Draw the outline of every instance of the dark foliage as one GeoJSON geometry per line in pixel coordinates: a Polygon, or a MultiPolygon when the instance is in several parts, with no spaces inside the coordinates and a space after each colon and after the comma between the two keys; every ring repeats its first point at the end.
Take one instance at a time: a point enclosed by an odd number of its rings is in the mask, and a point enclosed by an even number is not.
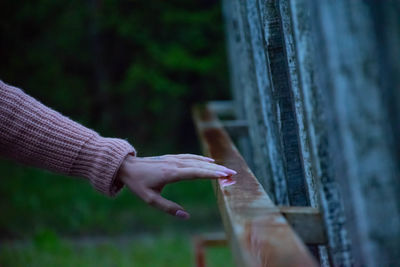
{"type": "Polygon", "coordinates": [[[195,102],[228,97],[224,41],[219,3],[214,1],[148,0],[116,1],[109,0],[65,1],[40,0],[36,1],[1,1],[0,6],[2,13],[0,20],[0,79],[23,88],[30,94],[38,98],[46,104],[98,131],[105,135],[126,138],[143,154],[155,154],[185,152],[193,152],[196,148],[196,141],[190,119],[190,106],[195,102]]]}

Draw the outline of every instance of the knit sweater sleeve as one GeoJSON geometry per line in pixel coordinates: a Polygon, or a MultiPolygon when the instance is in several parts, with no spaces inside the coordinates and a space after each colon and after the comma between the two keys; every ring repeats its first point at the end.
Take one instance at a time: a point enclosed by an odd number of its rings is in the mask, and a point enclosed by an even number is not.
{"type": "Polygon", "coordinates": [[[25,164],[72,176],[77,176],[89,179],[94,188],[107,195],[114,196],[124,185],[116,179],[117,172],[125,157],[129,154],[136,154],[134,148],[127,142],[121,139],[100,137],[96,132],[81,125],[45,106],[16,87],[10,86],[0,80],[0,154],[4,156],[25,164]]]}

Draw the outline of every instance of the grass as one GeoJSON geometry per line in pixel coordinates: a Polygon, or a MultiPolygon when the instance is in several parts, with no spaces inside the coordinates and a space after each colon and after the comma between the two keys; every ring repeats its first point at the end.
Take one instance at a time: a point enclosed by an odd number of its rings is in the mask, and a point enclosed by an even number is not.
{"type": "MultiPolygon", "coordinates": [[[[190,241],[187,237],[177,236],[144,237],[134,238],[126,240],[119,240],[109,239],[105,241],[88,242],[82,241],[78,242],[59,239],[54,233],[48,232],[44,232],[31,241],[24,244],[15,243],[0,251],[0,264],[3,266],[41,266],[105,266],[103,267],[116,266],[145,267],[152,266],[169,267],[194,266],[194,256],[190,241]]],[[[229,249],[225,247],[208,248],[206,255],[207,266],[216,267],[232,266],[231,255],[229,249]]]]}
{"type": "Polygon", "coordinates": [[[182,204],[186,209],[192,213],[192,219],[187,222],[178,220],[148,206],[125,189],[121,194],[114,199],[109,198],[94,191],[86,180],[73,179],[34,169],[19,166],[3,160],[0,164],[0,172],[4,175],[0,181],[0,209],[2,213],[0,220],[0,236],[21,238],[28,237],[43,229],[50,229],[67,235],[94,234],[102,233],[111,234],[117,234],[123,232],[163,231],[167,228],[188,229],[204,225],[215,226],[219,224],[218,213],[210,182],[206,181],[198,181],[174,184],[166,187],[165,196],[182,204]]]}
{"type": "MultiPolygon", "coordinates": [[[[151,208],[126,190],[113,200],[94,191],[87,181],[70,178],[31,168],[23,167],[7,161],[0,161],[0,171],[2,175],[0,182],[0,209],[2,213],[0,217],[0,266],[192,266],[193,258],[190,239],[191,235],[221,228],[217,209],[210,182],[206,181],[198,181],[169,185],[165,190],[165,197],[178,202],[191,212],[192,218],[188,221],[182,221],[151,208]],[[102,242],[96,242],[96,236],[102,236],[102,242]],[[88,240],[87,244],[79,240],[88,240]],[[120,241],[123,236],[124,242],[120,241]]],[[[228,260],[229,250],[225,248],[210,249],[208,257],[215,265],[209,266],[231,266],[228,260]]]]}

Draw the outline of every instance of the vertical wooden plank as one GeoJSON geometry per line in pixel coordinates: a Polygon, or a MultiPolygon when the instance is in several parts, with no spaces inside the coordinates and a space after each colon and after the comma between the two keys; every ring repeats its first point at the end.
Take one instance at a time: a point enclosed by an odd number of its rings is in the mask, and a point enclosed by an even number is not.
{"type": "MultiPolygon", "coordinates": [[[[399,204],[399,179],[398,164],[390,141],[392,132],[389,126],[390,119],[386,110],[387,106],[382,95],[382,88],[379,77],[379,61],[377,50],[382,49],[380,41],[376,39],[373,30],[373,19],[365,1],[341,1],[320,1],[312,3],[313,24],[318,27],[316,43],[320,49],[314,52],[318,61],[318,80],[320,88],[324,89],[324,101],[328,115],[328,137],[330,153],[335,171],[335,178],[338,182],[345,206],[353,246],[356,265],[371,266],[394,266],[400,256],[400,227],[399,204]]],[[[386,1],[375,1],[374,4],[381,4],[386,1]]]]}
{"type": "Polygon", "coordinates": [[[298,135],[298,129],[293,98],[288,79],[288,68],[284,46],[282,26],[282,20],[279,8],[279,1],[270,0],[265,2],[264,12],[262,15],[265,29],[269,34],[264,38],[265,43],[264,47],[268,60],[273,91],[272,95],[276,105],[276,112],[280,142],[282,149],[282,156],[284,160],[284,166],[289,202],[291,205],[304,206],[309,205],[302,162],[300,158],[300,151],[298,135]]]}
{"type": "MultiPolygon", "coordinates": [[[[243,1],[225,1],[225,5],[234,6],[234,18],[239,17],[239,41],[235,43],[236,50],[231,55],[237,65],[235,75],[238,82],[234,87],[241,93],[236,95],[244,115],[241,119],[249,120],[250,136],[248,143],[252,145],[255,170],[267,179],[266,188],[275,194],[278,203],[293,195],[290,186],[285,180],[300,169],[294,151],[300,150],[300,161],[304,170],[305,186],[311,206],[320,204],[323,211],[329,242],[329,249],[334,265],[343,266],[359,265],[390,266],[400,251],[400,180],[400,142],[398,137],[400,133],[400,65],[398,60],[400,39],[400,5],[395,1],[363,1],[257,0],[243,1]],[[281,23],[286,44],[283,54],[280,46],[279,23],[281,23]],[[294,143],[290,130],[298,132],[298,144],[294,143]],[[354,244],[355,259],[354,263],[348,234],[354,244]],[[290,96],[295,105],[293,110],[287,110],[290,96]],[[286,94],[288,88],[285,78],[289,78],[289,87],[293,96],[286,94]],[[276,12],[276,5],[280,5],[280,16],[276,12]],[[342,202],[345,203],[347,223],[342,202]],[[280,91],[282,98],[276,97],[280,91]],[[297,126],[290,125],[295,121],[297,126]],[[271,173],[270,177],[264,175],[271,173]]],[[[298,184],[293,188],[305,188],[298,184]]]]}
{"type": "MultiPolygon", "coordinates": [[[[239,49],[243,39],[236,10],[233,6],[233,2],[229,0],[223,0],[222,8],[225,25],[225,30],[229,64],[231,92],[232,90],[236,118],[238,119],[247,120],[246,109],[244,103],[244,98],[245,92],[240,84],[240,56],[239,49]]],[[[244,157],[247,161],[252,169],[254,169],[253,150],[249,136],[242,136],[237,138],[238,145],[244,157]]]]}
{"type": "Polygon", "coordinates": [[[327,242],[325,231],[325,229],[320,211],[318,208],[306,207],[280,206],[279,209],[282,214],[287,220],[290,225],[296,232],[303,241],[305,243],[309,245],[315,245],[326,244],[327,242]]]}
{"type": "MultiPolygon", "coordinates": [[[[239,109],[244,112],[237,117],[248,120],[249,126],[249,142],[252,148],[252,158],[254,162],[254,169],[265,189],[273,196],[277,203],[282,204],[288,204],[284,174],[283,163],[279,144],[279,136],[276,130],[276,123],[274,114],[274,104],[269,94],[271,90],[270,86],[268,65],[264,53],[263,44],[263,40],[260,34],[261,28],[258,13],[247,15],[247,5],[245,2],[234,0],[236,1],[224,1],[224,14],[225,12],[228,38],[228,45],[230,53],[232,81],[236,99],[239,109]],[[255,35],[250,29],[254,29],[259,32],[255,35]],[[252,18],[249,23],[248,15],[252,18]]],[[[249,4],[257,2],[253,1],[249,4]]]]}
{"type": "MultiPolygon", "coordinates": [[[[294,99],[299,130],[299,138],[301,146],[301,152],[310,198],[310,205],[314,206],[320,206],[323,214],[329,239],[329,256],[334,266],[352,266],[352,261],[350,247],[347,231],[343,224],[345,218],[338,186],[333,176],[328,155],[328,145],[326,141],[326,130],[327,126],[324,117],[324,108],[322,104],[321,89],[317,85],[315,79],[316,65],[313,59],[313,52],[318,48],[313,46],[312,39],[315,33],[310,20],[310,8],[307,1],[301,0],[290,1],[280,0],[287,59],[289,70],[289,75],[294,99]]],[[[321,264],[329,265],[325,248],[320,248],[321,264]]]]}

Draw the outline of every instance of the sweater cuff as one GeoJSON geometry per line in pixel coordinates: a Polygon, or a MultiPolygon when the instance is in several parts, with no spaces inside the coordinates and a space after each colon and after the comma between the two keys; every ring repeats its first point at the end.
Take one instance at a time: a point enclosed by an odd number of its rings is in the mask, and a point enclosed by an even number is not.
{"type": "Polygon", "coordinates": [[[114,196],[123,188],[123,183],[116,179],[118,171],[123,161],[128,154],[136,155],[135,149],[125,140],[113,138],[105,138],[95,134],[83,145],[73,165],[70,170],[70,175],[84,177],[88,178],[95,189],[109,196],[114,196]]]}

